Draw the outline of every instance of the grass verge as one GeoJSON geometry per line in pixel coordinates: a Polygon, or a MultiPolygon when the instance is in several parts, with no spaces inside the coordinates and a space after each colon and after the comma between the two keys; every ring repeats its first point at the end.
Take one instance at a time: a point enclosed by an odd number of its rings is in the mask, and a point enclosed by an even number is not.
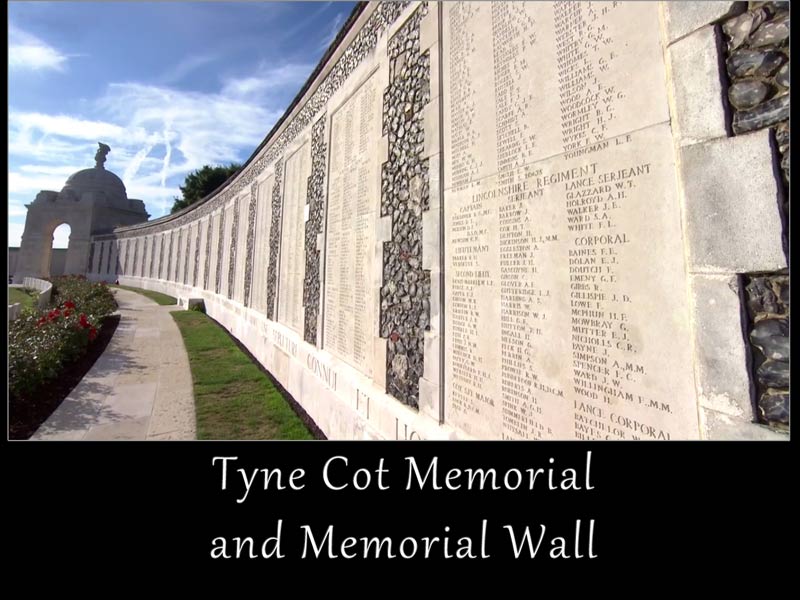
{"type": "Polygon", "coordinates": [[[315,438],[281,393],[249,356],[243,352],[224,329],[204,314],[196,311],[171,312],[181,332],[189,358],[193,381],[197,420],[197,438],[217,440],[309,440],[315,438]]]}
{"type": "Polygon", "coordinates": [[[34,308],[37,304],[37,300],[38,292],[28,290],[24,288],[8,287],[9,297],[8,303],[11,305],[16,303],[20,303],[23,309],[27,309],[34,308]]]}
{"type": "Polygon", "coordinates": [[[144,289],[119,285],[109,285],[110,288],[116,288],[138,293],[147,297],[161,305],[173,305],[177,304],[177,299],[171,296],[161,293],[144,289]]]}

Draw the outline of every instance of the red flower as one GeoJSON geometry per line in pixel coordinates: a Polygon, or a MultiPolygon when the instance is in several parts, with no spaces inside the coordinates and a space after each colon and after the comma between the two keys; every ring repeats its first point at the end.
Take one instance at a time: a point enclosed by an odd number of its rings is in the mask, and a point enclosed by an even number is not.
{"type": "Polygon", "coordinates": [[[92,341],[97,337],[97,332],[96,327],[92,326],[89,331],[89,340],[92,341]]]}
{"type": "Polygon", "coordinates": [[[49,320],[54,321],[58,319],[61,315],[61,311],[58,309],[53,309],[48,315],[49,320]]]}
{"type": "Polygon", "coordinates": [[[43,325],[47,322],[47,319],[45,317],[41,317],[37,322],[37,327],[41,327],[43,325]]]}
{"type": "Polygon", "coordinates": [[[79,318],[80,326],[84,328],[88,328],[91,326],[87,319],[86,315],[83,313],[81,313],[79,318]]]}
{"type": "Polygon", "coordinates": [[[68,309],[75,309],[76,305],[70,300],[69,300],[64,303],[64,307],[68,309]]]}

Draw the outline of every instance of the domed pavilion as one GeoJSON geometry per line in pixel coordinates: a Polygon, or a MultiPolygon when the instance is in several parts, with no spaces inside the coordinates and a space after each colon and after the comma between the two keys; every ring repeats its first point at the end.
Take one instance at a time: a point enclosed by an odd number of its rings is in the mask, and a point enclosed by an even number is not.
{"type": "Polygon", "coordinates": [[[69,177],[60,192],[45,190],[39,192],[34,201],[26,206],[28,210],[14,281],[20,284],[25,276],[50,277],[51,254],[54,230],[61,224],[67,223],[71,230],[63,274],[86,274],[90,253],[91,237],[95,235],[111,233],[115,227],[145,222],[149,217],[142,200],[128,198],[124,183],[117,175],[105,169],[104,164],[111,147],[99,142],[99,148],[95,156],[96,166],[75,173],[69,177]]]}

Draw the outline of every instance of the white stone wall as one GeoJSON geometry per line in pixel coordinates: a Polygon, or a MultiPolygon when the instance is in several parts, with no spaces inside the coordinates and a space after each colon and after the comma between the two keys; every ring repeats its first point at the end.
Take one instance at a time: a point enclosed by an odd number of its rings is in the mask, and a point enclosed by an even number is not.
{"type": "Polygon", "coordinates": [[[220,289],[220,295],[227,296],[228,292],[230,261],[230,255],[234,207],[232,201],[224,210],[225,215],[224,220],[224,226],[222,243],[222,268],[220,271],[221,278],[220,289]]]}
{"type": "Polygon", "coordinates": [[[239,204],[239,219],[238,232],[236,242],[237,247],[236,254],[236,268],[234,276],[234,290],[232,295],[235,302],[244,305],[244,292],[245,266],[247,246],[247,222],[250,196],[249,193],[244,193],[236,200],[239,204]]]}
{"type": "MultiPolygon", "coordinates": [[[[485,16],[467,25],[457,23],[460,7],[431,3],[409,41],[418,40],[420,54],[429,53],[429,102],[399,109],[422,113],[422,143],[408,145],[427,166],[429,195],[422,215],[421,268],[430,274],[428,329],[424,333],[424,370],[419,379],[418,409],[403,403],[387,392],[387,334],[380,327],[385,269],[384,242],[392,242],[394,214],[380,214],[386,183],[381,174],[392,147],[404,148],[383,126],[388,114],[383,94],[403,65],[388,59],[389,42],[422,7],[417,1],[405,6],[369,3],[304,94],[238,176],[216,196],[174,216],[116,231],[122,269],[137,236],[165,237],[159,275],[127,269],[119,281],[181,298],[203,298],[208,314],[238,338],[304,408],[330,439],[448,439],[519,437],[506,415],[530,424],[529,437],[575,439],[577,431],[590,431],[587,437],[628,438],[637,427],[675,439],[782,439],[768,428],[754,424],[738,274],[784,268],[771,146],[766,131],[730,137],[722,94],[715,24],[730,14],[731,3],[598,4],[595,8],[609,38],[590,51],[597,80],[608,97],[588,114],[603,125],[590,145],[563,148],[564,128],[556,72],[568,59],[556,51],[558,32],[546,28],[556,9],[547,2],[507,8],[473,5],[485,16]],[[531,195],[527,216],[544,241],[552,231],[571,242],[581,237],[561,231],[566,180],[546,179],[573,170],[604,174],[647,164],[637,186],[606,220],[634,242],[606,293],[632,298],[633,307],[613,309],[625,313],[633,351],[611,356],[617,363],[627,356],[639,376],[613,404],[588,406],[586,430],[580,426],[570,310],[569,250],[578,246],[561,243],[528,258],[537,265],[547,316],[525,326],[533,340],[527,374],[532,402],[516,404],[504,396],[501,334],[512,305],[500,301],[501,273],[475,294],[480,334],[470,343],[490,383],[477,380],[455,403],[454,331],[463,325],[453,313],[462,293],[456,286],[456,244],[489,245],[485,264],[500,265],[500,226],[491,220],[499,199],[475,213],[474,240],[459,242],[455,219],[476,203],[475,194],[500,189],[508,159],[531,195]],[[510,17],[502,10],[514,10],[513,27],[527,28],[516,68],[529,69],[510,107],[532,138],[509,158],[498,154],[498,111],[479,112],[497,102],[506,80],[493,73],[492,23],[510,17]],[[306,190],[313,157],[312,127],[324,123],[326,212],[319,233],[306,248],[310,206],[306,190]],[[315,248],[320,262],[319,325],[316,344],[303,339],[305,267],[315,248]],[[474,174],[461,188],[454,140],[464,125],[456,113],[465,107],[475,133],[465,141],[474,174]],[[452,59],[453,48],[474,38],[456,39],[456,25],[476,34],[482,43],[470,59],[452,59]],[[344,236],[342,210],[365,215],[358,239],[344,236]],[[452,82],[467,62],[476,96],[458,96],[452,82]],[[248,274],[248,213],[251,184],[257,183],[254,233],[248,274]],[[358,127],[368,128],[371,110],[380,113],[379,134],[362,148],[358,127]],[[347,350],[361,323],[370,351],[358,360],[347,350]],[[354,311],[345,289],[362,289],[369,308],[354,311]],[[463,399],[483,389],[496,391],[468,407],[463,399]],[[232,290],[228,290],[231,244],[237,248],[232,290]],[[360,263],[354,258],[365,238],[369,257],[360,263]],[[275,320],[267,319],[269,293],[276,299],[275,320]],[[238,230],[233,238],[234,204],[238,202],[238,230]],[[554,45],[545,52],[531,51],[536,43],[554,45]],[[250,276],[250,298],[244,297],[245,279],[250,276]],[[270,258],[276,264],[274,281],[270,277],[270,258]],[[363,91],[374,84],[374,98],[363,91]]],[[[567,20],[588,6],[558,5],[567,20]]],[[[473,269],[488,273],[492,268],[481,263],[473,269]]],[[[147,254],[161,247],[150,241],[147,254]]]]}
{"type": "Polygon", "coordinates": [[[274,183],[274,173],[271,173],[258,184],[258,194],[255,233],[255,248],[253,262],[253,276],[250,306],[259,313],[266,314],[267,300],[267,274],[269,258],[269,225],[271,221],[271,194],[274,183]]]}

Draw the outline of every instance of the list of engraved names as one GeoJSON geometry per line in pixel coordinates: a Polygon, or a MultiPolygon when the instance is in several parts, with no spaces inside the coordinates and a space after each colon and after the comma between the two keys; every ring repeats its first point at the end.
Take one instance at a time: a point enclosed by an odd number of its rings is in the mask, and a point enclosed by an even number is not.
{"type": "Polygon", "coordinates": [[[375,224],[380,198],[378,181],[379,163],[374,141],[381,138],[380,121],[380,96],[376,77],[373,73],[358,89],[331,117],[331,157],[326,242],[325,306],[324,321],[324,348],[341,357],[367,375],[371,374],[373,333],[377,295],[369,283],[374,280],[373,272],[375,239],[375,224]]]}
{"type": "Polygon", "coordinates": [[[279,313],[279,321],[298,331],[302,330],[303,322],[303,284],[305,264],[305,213],[308,179],[311,169],[310,144],[306,142],[287,159],[285,169],[284,200],[281,254],[280,258],[279,313]]]}
{"type": "Polygon", "coordinates": [[[476,436],[513,439],[673,439],[697,437],[691,370],[683,256],[657,5],[653,3],[559,2],[551,3],[449,3],[445,5],[445,162],[452,163],[445,174],[446,350],[450,355],[445,383],[450,422],[476,436]],[[482,80],[468,74],[487,73],[482,80]]]}

